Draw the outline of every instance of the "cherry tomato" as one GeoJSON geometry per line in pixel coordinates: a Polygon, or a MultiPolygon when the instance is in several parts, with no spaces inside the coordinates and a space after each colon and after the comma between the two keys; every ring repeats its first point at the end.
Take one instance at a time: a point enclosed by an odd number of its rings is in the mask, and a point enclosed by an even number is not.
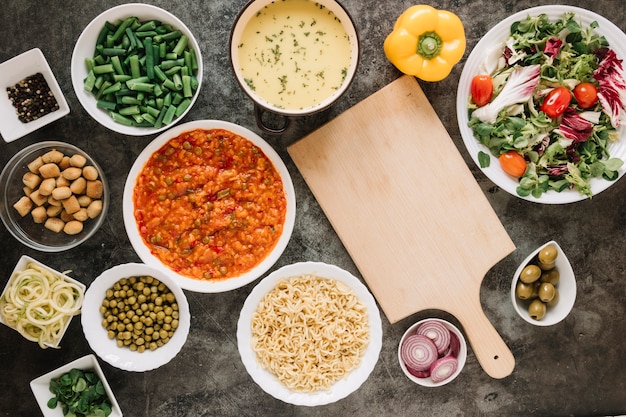
{"type": "Polygon", "coordinates": [[[521,177],[525,173],[527,164],[523,156],[515,151],[511,150],[499,156],[499,161],[502,168],[506,173],[512,176],[517,177],[521,177]]]}
{"type": "Polygon", "coordinates": [[[585,109],[590,108],[594,106],[598,99],[597,89],[595,85],[588,82],[584,82],[579,84],[574,88],[573,92],[576,99],[580,108],[585,109]]]}
{"type": "Polygon", "coordinates": [[[481,107],[489,103],[492,97],[493,93],[493,82],[492,78],[488,75],[476,75],[472,80],[470,88],[472,100],[477,106],[481,107]]]}
{"type": "Polygon", "coordinates": [[[570,91],[565,87],[561,86],[552,90],[546,97],[544,101],[541,106],[541,110],[545,113],[552,118],[556,118],[565,112],[571,101],[572,95],[570,91]]]}

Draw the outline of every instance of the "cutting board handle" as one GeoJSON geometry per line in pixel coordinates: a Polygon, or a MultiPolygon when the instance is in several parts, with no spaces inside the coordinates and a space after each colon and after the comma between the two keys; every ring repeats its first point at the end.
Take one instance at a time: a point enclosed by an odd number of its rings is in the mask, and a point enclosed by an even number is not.
{"type": "Polygon", "coordinates": [[[455,315],[463,327],[476,357],[484,370],[489,375],[494,378],[499,379],[503,378],[511,374],[515,366],[515,358],[497,331],[486,316],[481,308],[473,308],[475,306],[466,303],[465,308],[472,308],[472,312],[466,311],[462,314],[455,315]]]}

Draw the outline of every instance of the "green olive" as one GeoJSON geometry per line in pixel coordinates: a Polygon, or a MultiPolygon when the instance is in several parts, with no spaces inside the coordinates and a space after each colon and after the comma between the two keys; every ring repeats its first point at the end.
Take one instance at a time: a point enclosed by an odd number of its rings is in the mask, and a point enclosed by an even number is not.
{"type": "Polygon", "coordinates": [[[557,288],[555,288],[554,291],[554,297],[550,301],[546,303],[547,307],[553,308],[558,302],[559,298],[559,293],[557,288]]]}
{"type": "Polygon", "coordinates": [[[555,262],[551,263],[544,263],[540,261],[536,262],[541,269],[541,270],[546,271],[552,270],[555,266],[556,264],[555,262]]]}
{"type": "Polygon", "coordinates": [[[538,255],[538,263],[539,267],[543,270],[551,270],[555,265],[558,254],[556,247],[552,245],[548,245],[541,250],[538,255]]]}
{"type": "Polygon", "coordinates": [[[533,285],[534,284],[527,284],[521,281],[518,281],[516,287],[516,295],[519,299],[526,300],[531,298],[534,290],[533,285]]]}
{"type": "Polygon", "coordinates": [[[531,318],[535,320],[540,320],[545,316],[546,312],[546,306],[541,300],[537,299],[534,299],[530,304],[528,308],[528,312],[531,318]]]}
{"type": "Polygon", "coordinates": [[[525,283],[531,283],[536,281],[540,278],[541,274],[541,269],[536,265],[530,264],[525,267],[522,271],[520,275],[520,280],[525,283]]]}
{"type": "Polygon", "coordinates": [[[540,288],[541,282],[538,280],[532,283],[533,291],[532,296],[531,294],[531,299],[536,298],[538,298],[539,286],[540,288]]]}
{"type": "Polygon", "coordinates": [[[560,279],[560,275],[559,270],[555,268],[548,271],[543,272],[540,278],[542,282],[548,282],[555,286],[557,285],[560,279]]]}
{"type": "Polygon", "coordinates": [[[539,299],[545,303],[550,302],[554,297],[555,292],[555,288],[551,283],[547,282],[543,282],[540,286],[538,291],[539,299]]]}
{"type": "Polygon", "coordinates": [[[553,245],[548,245],[541,250],[538,255],[538,258],[540,262],[549,264],[555,262],[557,258],[558,254],[556,247],[553,245]]]}

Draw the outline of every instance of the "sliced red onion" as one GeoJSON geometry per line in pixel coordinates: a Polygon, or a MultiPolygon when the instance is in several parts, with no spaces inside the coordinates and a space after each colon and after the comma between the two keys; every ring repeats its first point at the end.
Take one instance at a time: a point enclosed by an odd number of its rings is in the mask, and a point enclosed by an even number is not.
{"type": "Polygon", "coordinates": [[[456,358],[457,358],[460,352],[460,341],[458,337],[454,332],[450,331],[450,343],[446,356],[452,356],[456,358]]]}
{"type": "Polygon", "coordinates": [[[458,365],[458,362],[456,358],[452,356],[446,356],[439,359],[432,364],[430,368],[430,375],[433,382],[436,383],[442,382],[452,376],[457,369],[458,365]]]}
{"type": "Polygon", "coordinates": [[[407,367],[417,371],[424,371],[429,369],[432,363],[436,361],[438,357],[437,348],[431,339],[423,335],[419,335],[415,334],[407,337],[402,344],[400,354],[402,359],[407,367]]]}
{"type": "Polygon", "coordinates": [[[447,352],[450,342],[450,332],[446,326],[442,322],[435,320],[429,320],[422,323],[417,330],[416,334],[426,336],[433,341],[437,348],[438,355],[440,356],[447,352]]]}
{"type": "Polygon", "coordinates": [[[407,371],[412,375],[418,378],[426,378],[430,376],[430,372],[429,370],[419,371],[413,369],[409,367],[407,367],[407,371]]]}

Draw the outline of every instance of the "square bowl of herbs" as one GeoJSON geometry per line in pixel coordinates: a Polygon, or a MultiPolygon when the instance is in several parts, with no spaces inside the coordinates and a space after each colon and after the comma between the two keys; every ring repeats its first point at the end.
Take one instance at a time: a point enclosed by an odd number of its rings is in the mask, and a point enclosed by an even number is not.
{"type": "Polygon", "coordinates": [[[31,388],[44,417],[83,416],[114,417],[122,417],[123,415],[95,355],[90,354],[73,361],[33,380],[30,384],[31,388]]]}

